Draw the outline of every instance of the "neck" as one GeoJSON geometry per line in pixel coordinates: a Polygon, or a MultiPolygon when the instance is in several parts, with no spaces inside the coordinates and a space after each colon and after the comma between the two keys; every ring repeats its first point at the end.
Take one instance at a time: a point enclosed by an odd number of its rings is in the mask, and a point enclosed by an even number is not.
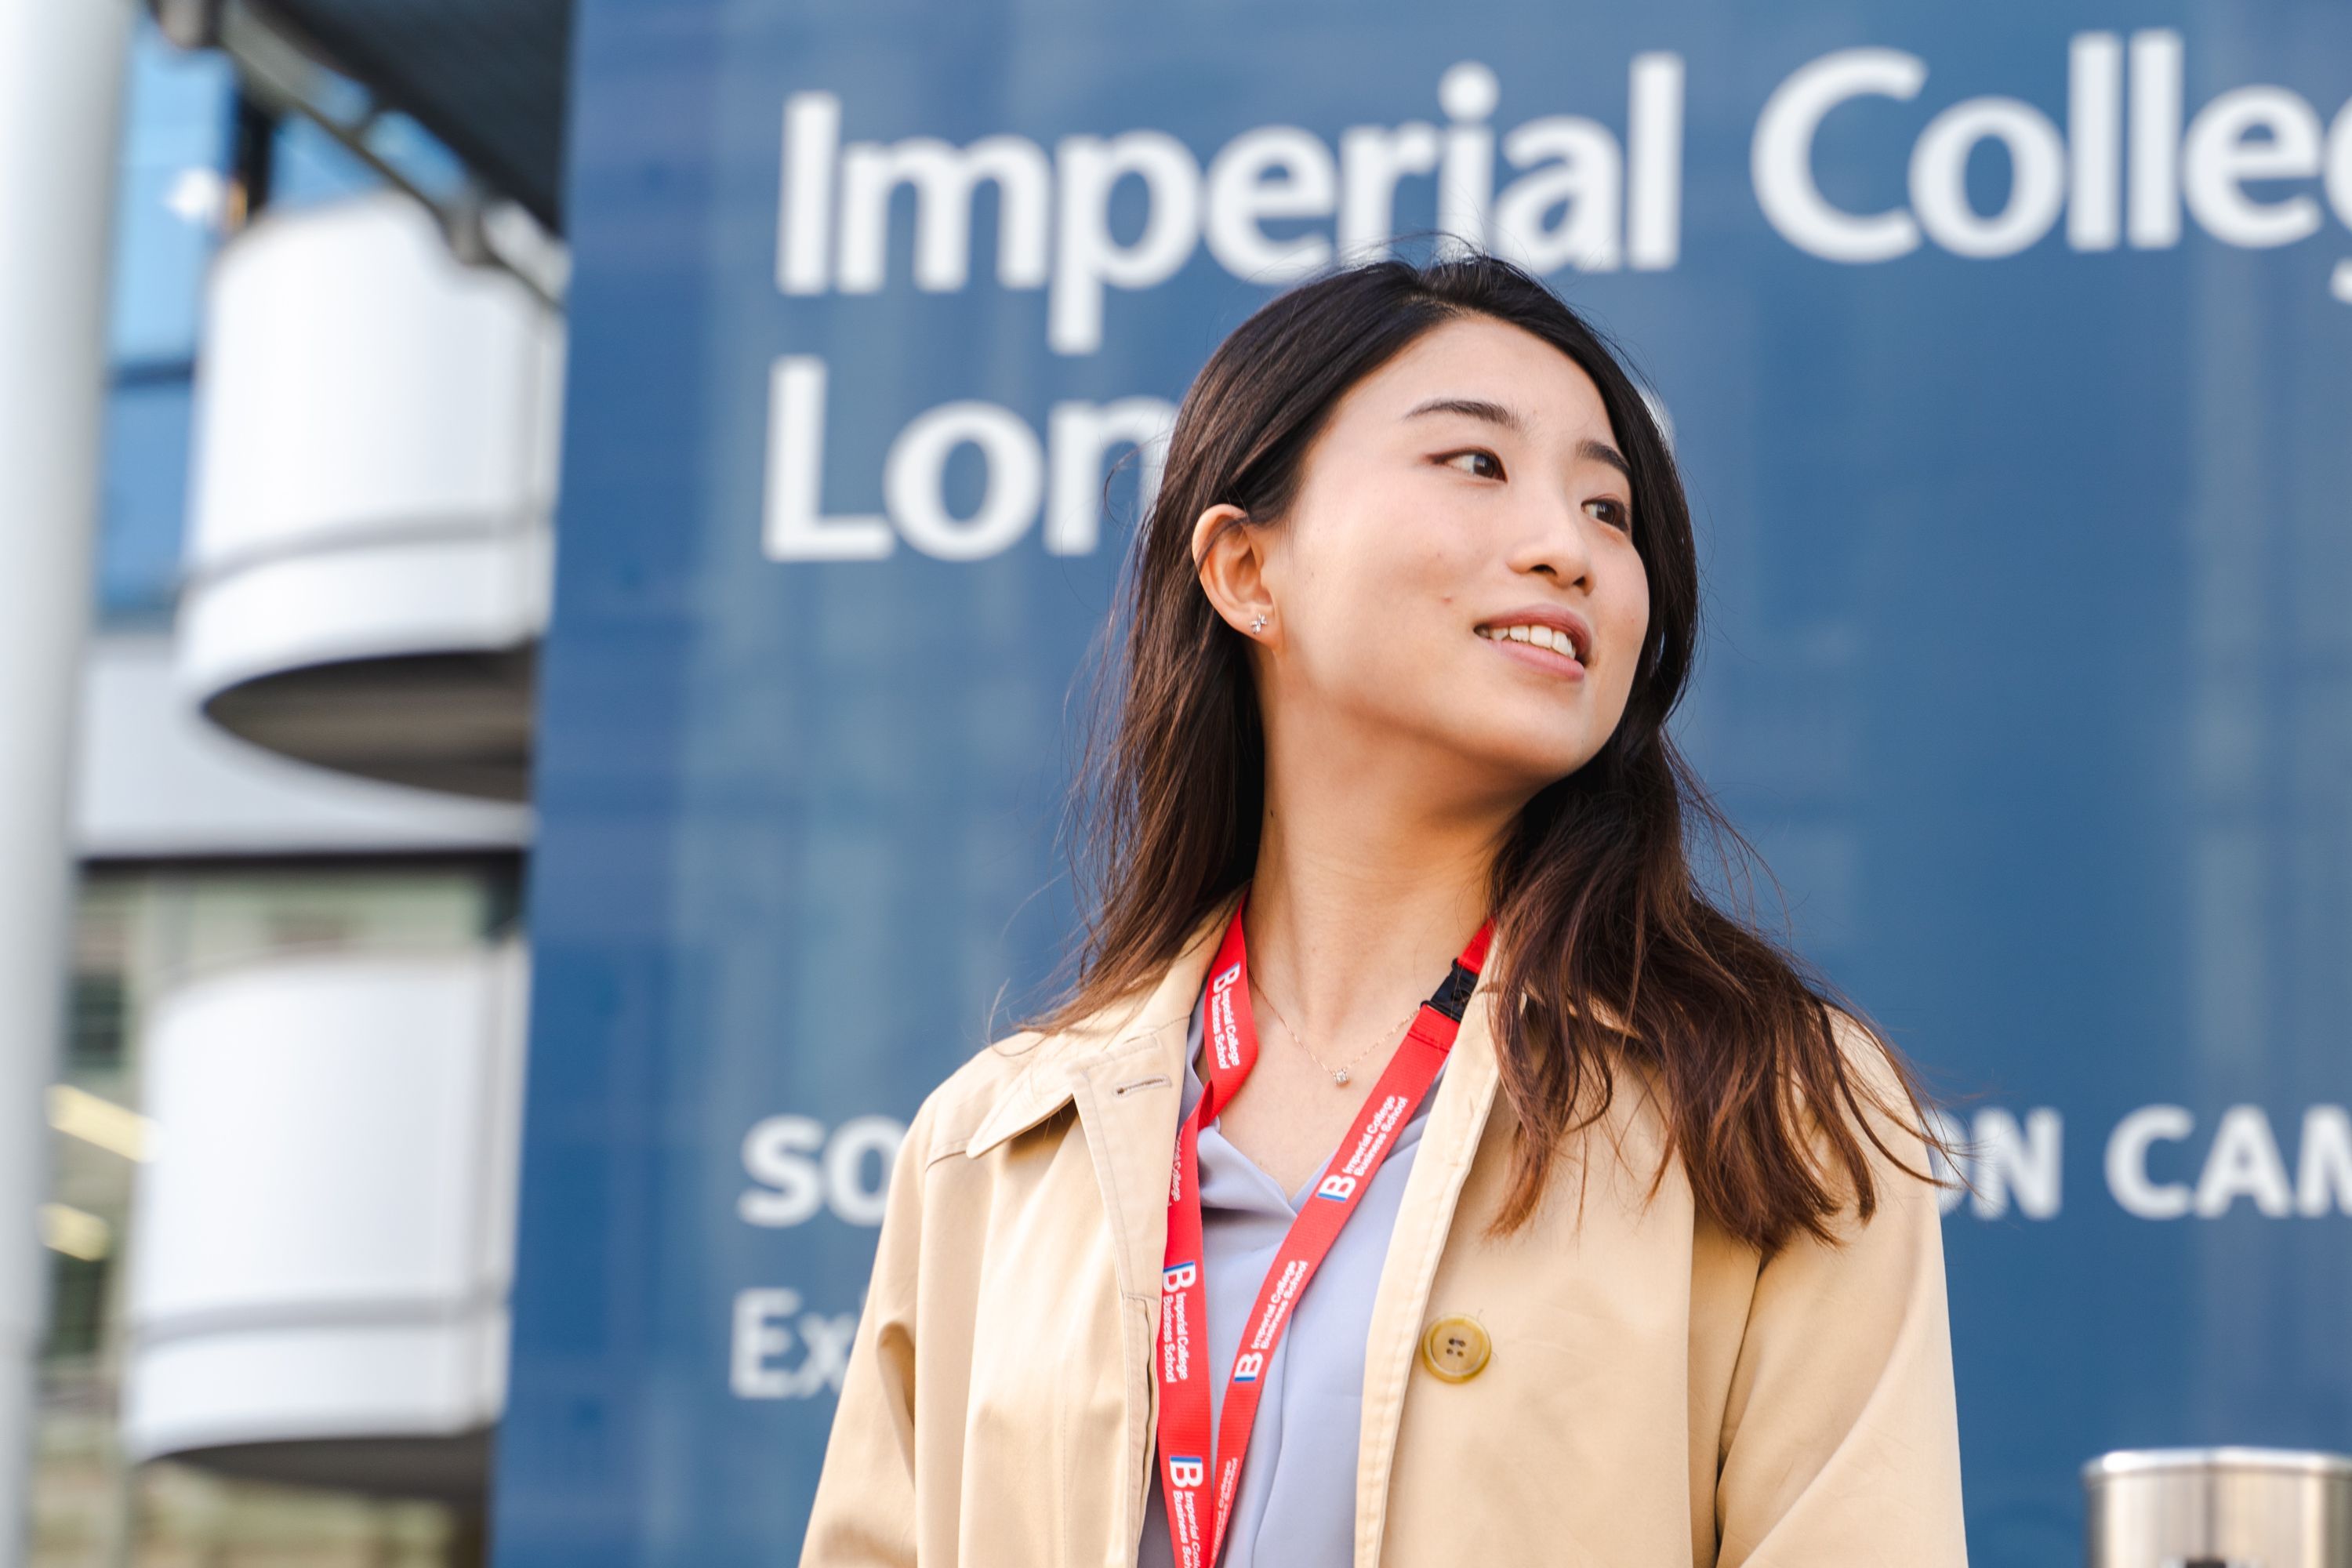
{"type": "Polygon", "coordinates": [[[1516,802],[1448,803],[1433,800],[1412,768],[1286,767],[1281,752],[1270,746],[1259,851],[1244,921],[1253,982],[1314,1052],[1335,1062],[1396,1025],[1398,1032],[1416,1004],[1432,992],[1487,912],[1488,877],[1517,809],[1516,802]]]}

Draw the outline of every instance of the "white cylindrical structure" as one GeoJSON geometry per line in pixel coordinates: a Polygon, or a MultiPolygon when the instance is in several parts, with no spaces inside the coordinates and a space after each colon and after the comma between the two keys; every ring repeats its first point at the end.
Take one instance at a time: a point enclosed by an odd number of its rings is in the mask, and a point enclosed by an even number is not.
{"type": "Polygon", "coordinates": [[[9,570],[0,574],[0,1566],[21,1563],[26,1549],[33,1369],[45,1308],[45,1264],[33,1220],[46,1184],[48,1141],[43,1105],[59,1040],[70,886],[68,768],[89,610],[106,362],[105,333],[120,111],[134,0],[0,0],[0,542],[9,570]]]}
{"type": "Polygon", "coordinates": [[[178,625],[180,684],[188,702],[223,728],[283,755],[378,780],[513,801],[526,800],[535,647],[549,617],[563,341],[562,320],[510,275],[458,263],[425,209],[401,193],[383,191],[260,216],[223,247],[207,279],[205,350],[197,373],[190,521],[178,625]]]}
{"type": "Polygon", "coordinates": [[[315,953],[247,962],[192,981],[152,1004],[141,1044],[156,1152],[139,1170],[130,1259],[121,1438],[127,1458],[178,1457],[238,1474],[479,1502],[489,1432],[503,1405],[528,962],[520,937],[480,950],[315,953]]]}

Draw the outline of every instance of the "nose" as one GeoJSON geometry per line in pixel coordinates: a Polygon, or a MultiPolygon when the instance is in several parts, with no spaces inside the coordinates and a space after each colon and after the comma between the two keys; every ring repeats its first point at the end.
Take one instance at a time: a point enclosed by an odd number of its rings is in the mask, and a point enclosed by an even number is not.
{"type": "Polygon", "coordinates": [[[1591,589],[1594,553],[1588,530],[1601,525],[1584,515],[1574,496],[1561,493],[1545,497],[1540,503],[1524,507],[1508,555],[1508,564],[1515,573],[1544,576],[1557,585],[1591,589]]]}

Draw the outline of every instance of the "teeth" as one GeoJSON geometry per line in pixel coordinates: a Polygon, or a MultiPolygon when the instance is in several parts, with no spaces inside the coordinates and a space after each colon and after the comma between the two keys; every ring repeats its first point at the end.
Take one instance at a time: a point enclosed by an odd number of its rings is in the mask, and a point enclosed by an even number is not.
{"type": "Polygon", "coordinates": [[[1503,627],[1479,627],[1479,634],[1492,640],[1510,640],[1547,647],[1570,658],[1576,658],[1573,642],[1567,632],[1552,627],[1522,624],[1503,627]]]}

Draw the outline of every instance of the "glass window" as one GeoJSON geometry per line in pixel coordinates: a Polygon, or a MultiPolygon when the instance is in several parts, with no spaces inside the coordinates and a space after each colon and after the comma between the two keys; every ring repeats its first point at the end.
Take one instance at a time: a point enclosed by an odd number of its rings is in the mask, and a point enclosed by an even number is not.
{"type": "MultiPolygon", "coordinates": [[[[276,136],[270,205],[288,206],[313,204],[377,188],[383,183],[370,165],[309,119],[291,115],[282,121],[276,136]]],[[[463,165],[414,119],[389,110],[381,116],[368,136],[370,151],[429,195],[440,200],[454,196],[463,181],[463,165]]]]}
{"type": "Polygon", "coordinates": [[[51,1268],[50,1318],[44,1358],[49,1361],[92,1357],[101,1347],[110,1258],[87,1258],[53,1249],[48,1252],[51,1268]]]}
{"type": "Polygon", "coordinates": [[[184,368],[151,376],[120,376],[108,395],[101,464],[100,528],[96,567],[99,610],[109,622],[167,616],[175,598],[188,503],[192,381],[184,368]]]}
{"type": "Polygon", "coordinates": [[[123,976],[119,972],[79,973],[72,978],[68,1065],[69,1074],[81,1075],[117,1070],[122,1064],[126,1020],[126,993],[123,976]]]}
{"type": "Polygon", "coordinates": [[[274,138],[270,205],[285,207],[314,204],[376,188],[382,182],[372,168],[309,119],[291,114],[281,121],[274,138]]]}
{"type": "Polygon", "coordinates": [[[110,329],[110,353],[116,363],[188,359],[195,352],[204,268],[215,247],[234,82],[233,68],[218,52],[183,52],[163,37],[143,8],[139,14],[130,59],[116,206],[110,329]]]}
{"type": "Polygon", "coordinates": [[[185,52],[168,42],[143,8],[137,16],[128,66],[116,202],[108,331],[112,379],[105,412],[96,593],[101,620],[143,619],[167,615],[173,604],[185,520],[192,368],[199,335],[205,273],[216,245],[235,81],[232,66],[218,52],[185,52]]]}

